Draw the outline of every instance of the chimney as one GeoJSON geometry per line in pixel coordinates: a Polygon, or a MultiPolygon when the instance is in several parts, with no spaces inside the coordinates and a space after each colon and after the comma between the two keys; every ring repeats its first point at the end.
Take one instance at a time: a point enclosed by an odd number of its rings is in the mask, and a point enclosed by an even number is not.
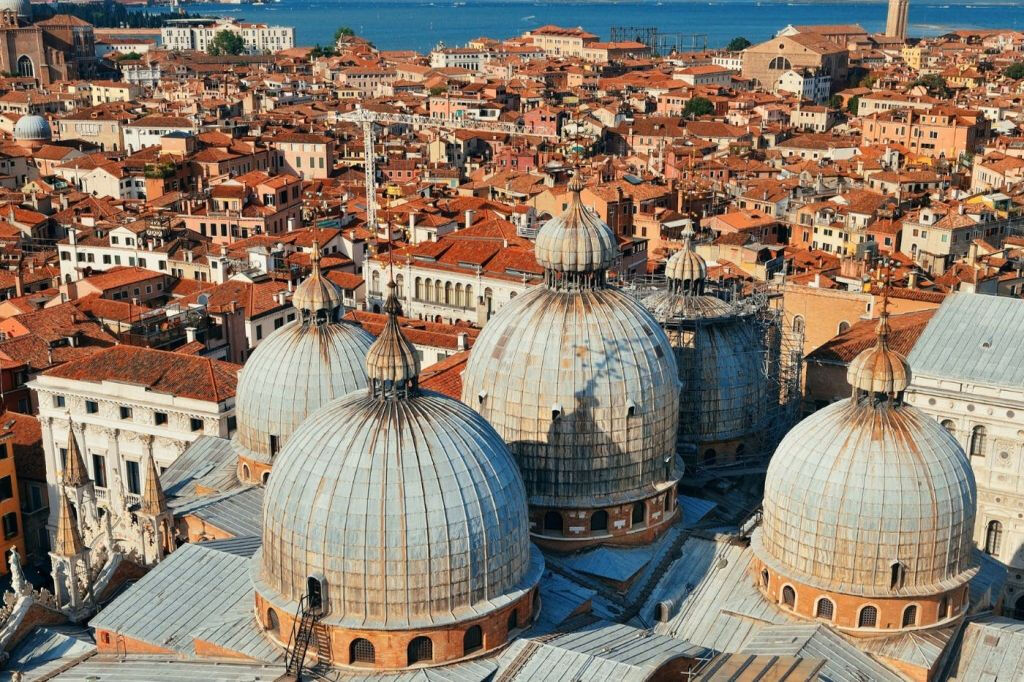
{"type": "Polygon", "coordinates": [[[471,227],[475,214],[474,210],[468,208],[465,212],[465,227],[471,227]]]}
{"type": "Polygon", "coordinates": [[[908,276],[908,288],[912,290],[917,288],[918,284],[918,273],[915,271],[911,271],[908,276]]]}
{"type": "Polygon", "coordinates": [[[196,342],[197,338],[197,328],[189,326],[185,328],[186,343],[190,344],[196,342]]]}
{"type": "Polygon", "coordinates": [[[184,251],[185,260],[188,264],[193,262],[193,253],[191,249],[189,249],[184,251]]]}
{"type": "Polygon", "coordinates": [[[965,205],[961,202],[958,206],[958,214],[960,215],[964,215],[965,213],[965,205]]]}
{"type": "Polygon", "coordinates": [[[457,350],[463,351],[468,349],[468,334],[465,332],[460,332],[457,336],[457,350]]]}
{"type": "Polygon", "coordinates": [[[293,232],[296,226],[296,222],[294,216],[288,218],[287,225],[287,232],[293,232]]]}
{"type": "Polygon", "coordinates": [[[70,245],[77,245],[77,229],[73,227],[67,229],[68,236],[70,245]]]}
{"type": "Polygon", "coordinates": [[[971,265],[976,265],[978,257],[978,246],[974,241],[969,245],[968,258],[968,263],[971,265]]]}
{"type": "Polygon", "coordinates": [[[24,282],[22,273],[20,266],[15,275],[15,297],[22,297],[24,294],[24,282]]]}

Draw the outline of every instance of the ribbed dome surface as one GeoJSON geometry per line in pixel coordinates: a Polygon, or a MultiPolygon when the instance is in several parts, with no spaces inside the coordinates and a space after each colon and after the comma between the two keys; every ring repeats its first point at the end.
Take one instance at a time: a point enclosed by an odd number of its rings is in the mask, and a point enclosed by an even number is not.
{"type": "Polygon", "coordinates": [[[684,248],[672,255],[666,264],[666,277],[683,281],[690,280],[702,280],[706,278],[707,268],[704,259],[691,248],[684,248]]]}
{"type": "Polygon", "coordinates": [[[673,321],[686,320],[698,320],[722,317],[733,313],[732,307],[724,301],[716,297],[708,295],[693,296],[680,294],[665,290],[659,290],[643,298],[643,303],[659,323],[665,324],[673,321]]]}
{"type": "Polygon", "coordinates": [[[832,404],[802,421],[782,441],[768,467],[763,506],[763,524],[753,538],[756,554],[783,574],[826,590],[860,595],[935,594],[960,584],[973,575],[972,537],[977,497],[975,479],[967,459],[957,442],[940,424],[912,406],[884,402],[877,406],[870,399],[853,402],[849,399],[832,404]],[[899,561],[905,566],[906,576],[902,590],[891,590],[892,563],[899,561]]]}
{"type": "Polygon", "coordinates": [[[617,241],[612,229],[582,203],[580,195],[583,186],[577,175],[570,184],[570,205],[563,214],[548,221],[540,230],[535,241],[535,253],[537,261],[542,267],[558,272],[569,273],[586,273],[609,269],[620,256],[617,241]]]}
{"type": "Polygon", "coordinates": [[[14,12],[19,16],[25,18],[31,18],[32,14],[32,8],[30,0],[0,0],[0,12],[9,10],[14,12]]]}
{"type": "Polygon", "coordinates": [[[305,593],[307,576],[320,572],[326,577],[328,612],[325,623],[347,627],[398,629],[446,624],[474,617],[511,602],[537,583],[544,568],[540,553],[530,547],[523,482],[500,436],[478,415],[460,403],[435,393],[417,391],[401,399],[379,398],[360,390],[317,411],[296,431],[275,465],[264,499],[262,548],[255,574],[257,591],[274,602],[292,605],[305,593]]]}
{"type": "Polygon", "coordinates": [[[244,365],[236,392],[237,429],[234,442],[239,454],[258,461],[271,461],[270,435],[276,436],[280,448],[307,416],[330,401],[367,386],[366,355],[374,340],[373,336],[361,328],[344,322],[317,325],[305,320],[296,320],[275,331],[260,343],[244,365]]]}
{"type": "Polygon", "coordinates": [[[647,311],[634,299],[614,288],[560,290],[541,285],[507,304],[489,321],[476,341],[463,376],[463,402],[476,408],[494,426],[518,459],[531,504],[570,507],[587,507],[638,499],[651,493],[657,483],[672,479],[679,400],[677,369],[667,337],[647,311]]]}
{"type": "Polygon", "coordinates": [[[297,286],[292,298],[292,304],[297,310],[311,312],[323,310],[333,310],[339,308],[343,305],[343,290],[322,275],[308,278],[297,286]]]}
{"type": "Polygon", "coordinates": [[[52,133],[50,125],[44,117],[37,115],[24,115],[18,119],[15,125],[14,132],[14,139],[20,141],[49,141],[52,137],[52,133]]]}

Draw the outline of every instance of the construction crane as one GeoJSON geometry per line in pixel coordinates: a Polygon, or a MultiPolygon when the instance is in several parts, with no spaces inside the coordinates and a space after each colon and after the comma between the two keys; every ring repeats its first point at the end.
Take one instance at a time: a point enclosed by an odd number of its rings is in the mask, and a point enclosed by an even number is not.
{"type": "Polygon", "coordinates": [[[521,124],[495,121],[489,121],[473,118],[462,118],[458,120],[435,118],[420,115],[378,112],[359,107],[354,110],[340,115],[339,120],[361,125],[364,141],[364,168],[367,205],[367,215],[366,224],[373,229],[377,229],[376,180],[376,161],[374,151],[374,125],[399,124],[417,127],[443,128],[522,135],[546,138],[558,138],[559,134],[547,132],[536,132],[521,124]]]}

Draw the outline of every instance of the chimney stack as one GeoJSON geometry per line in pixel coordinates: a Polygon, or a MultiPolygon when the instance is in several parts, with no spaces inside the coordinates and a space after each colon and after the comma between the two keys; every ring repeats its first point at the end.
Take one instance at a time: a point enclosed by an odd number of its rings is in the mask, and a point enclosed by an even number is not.
{"type": "Polygon", "coordinates": [[[460,332],[457,336],[457,350],[463,351],[468,349],[468,334],[465,332],[460,332]]]}
{"type": "Polygon", "coordinates": [[[189,326],[185,328],[185,332],[186,342],[190,344],[196,342],[197,338],[197,328],[189,326]]]}

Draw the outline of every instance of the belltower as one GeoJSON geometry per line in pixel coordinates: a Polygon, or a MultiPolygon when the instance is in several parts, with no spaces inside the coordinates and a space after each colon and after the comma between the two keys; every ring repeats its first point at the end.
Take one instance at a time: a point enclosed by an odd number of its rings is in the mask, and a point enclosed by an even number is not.
{"type": "Polygon", "coordinates": [[[905,40],[907,31],[909,4],[909,0],[889,0],[886,28],[886,35],[890,37],[896,37],[905,40]]]}

